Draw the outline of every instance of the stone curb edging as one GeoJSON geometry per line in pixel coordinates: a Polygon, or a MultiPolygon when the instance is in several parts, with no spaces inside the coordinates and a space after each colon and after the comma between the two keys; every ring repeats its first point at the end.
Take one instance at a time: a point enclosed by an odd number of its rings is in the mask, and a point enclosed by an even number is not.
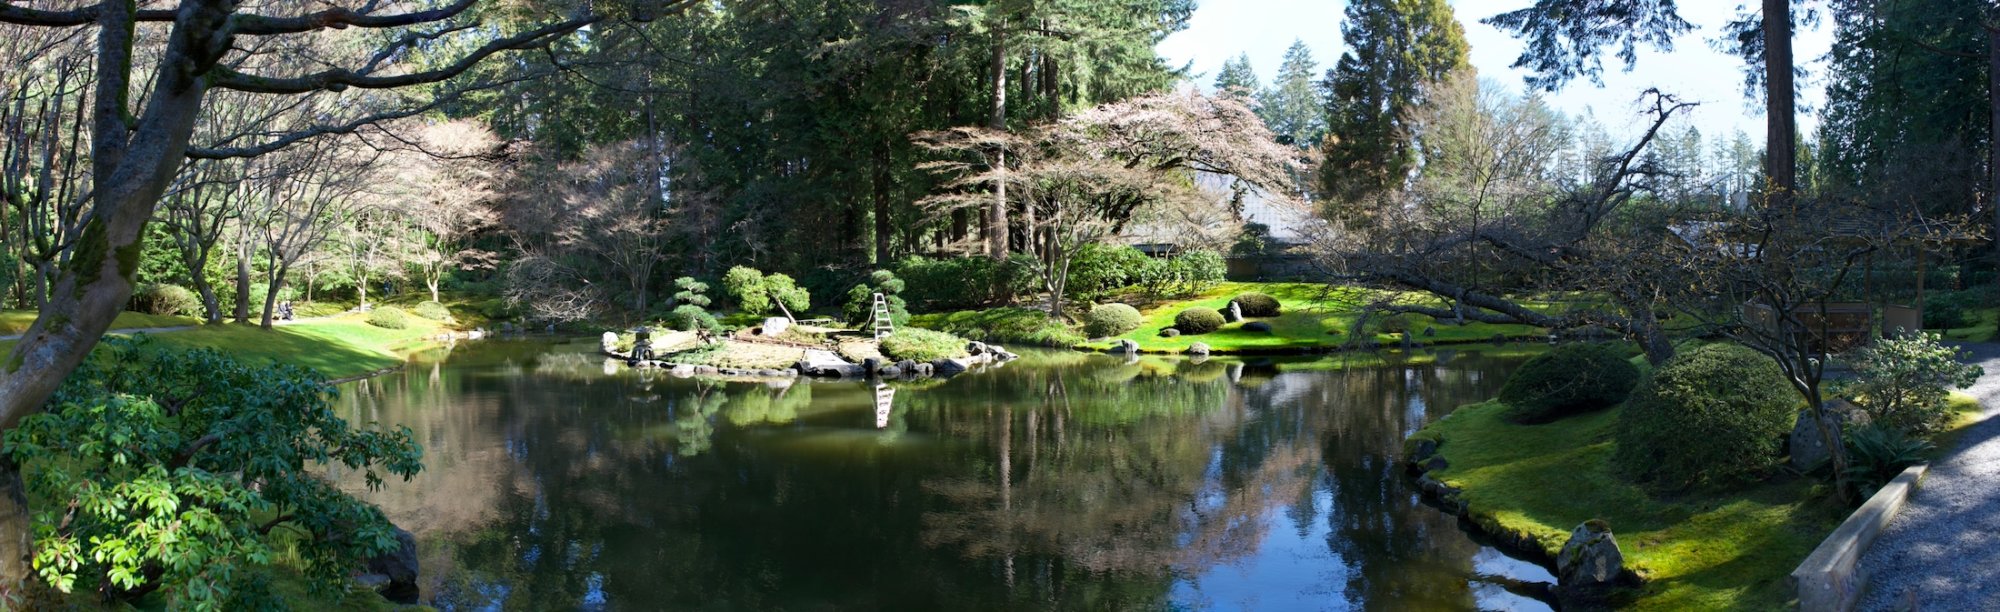
{"type": "Polygon", "coordinates": [[[1788,581],[1796,592],[1800,610],[1845,612],[1855,607],[1866,590],[1869,577],[1859,570],[1859,560],[1889,524],[1927,473],[1929,464],[1919,464],[1907,468],[1861,505],[1790,574],[1788,581]]]}

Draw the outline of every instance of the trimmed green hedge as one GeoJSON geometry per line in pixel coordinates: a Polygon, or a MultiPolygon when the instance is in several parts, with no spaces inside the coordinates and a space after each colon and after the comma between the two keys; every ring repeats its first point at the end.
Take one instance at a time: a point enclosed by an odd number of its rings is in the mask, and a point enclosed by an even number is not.
{"type": "Polygon", "coordinates": [[[381,306],[372,310],[367,319],[367,323],[374,326],[387,329],[406,329],[409,325],[409,315],[403,310],[393,306],[381,306]]]}
{"type": "Polygon", "coordinates": [[[1632,392],[1617,428],[1614,463],[1629,476],[1674,488],[1704,483],[1728,483],[1754,479],[1778,460],[1782,438],[1792,429],[1798,399],[1774,362],[1762,354],[1737,345],[1710,344],[1684,352],[1655,371],[1632,392]]]}
{"type": "Polygon", "coordinates": [[[418,316],[431,320],[442,321],[450,319],[452,316],[448,308],[436,301],[427,301],[418,304],[414,307],[412,312],[418,316]]]}
{"type": "Polygon", "coordinates": [[[1183,310],[1175,316],[1175,328],[1180,330],[1183,334],[1194,335],[1206,334],[1220,329],[1225,322],[1223,317],[1216,309],[1196,307],[1183,310]]]}
{"type": "Polygon", "coordinates": [[[1510,407],[1506,420],[1520,424],[1537,424],[1610,407],[1624,401],[1638,381],[1641,373],[1616,345],[1608,343],[1566,344],[1528,360],[1513,372],[1499,392],[1498,399],[1510,407]]]}
{"type": "Polygon", "coordinates": [[[1092,338],[1103,338],[1121,335],[1139,327],[1143,323],[1143,318],[1137,309],[1129,305],[1120,303],[1096,305],[1086,316],[1085,331],[1092,338]]]}
{"type": "Polygon", "coordinates": [[[1274,317],[1281,315],[1281,303],[1275,298],[1267,294],[1255,292],[1247,292],[1236,296],[1232,299],[1239,307],[1243,315],[1247,317],[1274,317]]]}

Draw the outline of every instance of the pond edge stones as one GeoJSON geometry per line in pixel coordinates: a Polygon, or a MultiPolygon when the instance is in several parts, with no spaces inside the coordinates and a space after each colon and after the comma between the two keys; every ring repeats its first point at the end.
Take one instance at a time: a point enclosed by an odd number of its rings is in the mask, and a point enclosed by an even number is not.
{"type": "Polygon", "coordinates": [[[1580,523],[1572,532],[1557,556],[1558,585],[1557,593],[1566,608],[1577,607],[1588,608],[1603,605],[1605,597],[1615,588],[1624,570],[1623,557],[1608,523],[1597,518],[1580,523]]]}

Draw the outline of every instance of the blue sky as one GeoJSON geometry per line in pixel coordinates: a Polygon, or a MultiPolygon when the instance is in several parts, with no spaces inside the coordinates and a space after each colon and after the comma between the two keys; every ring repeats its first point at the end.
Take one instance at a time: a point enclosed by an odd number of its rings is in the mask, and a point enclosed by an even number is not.
{"type": "MultiPolygon", "coordinates": [[[[1741,0],[1688,0],[1681,3],[1681,14],[1700,29],[1677,39],[1673,52],[1642,51],[1636,68],[1628,74],[1614,57],[1607,65],[1602,88],[1587,82],[1575,82],[1549,97],[1553,105],[1572,115],[1592,114],[1615,135],[1632,135],[1639,92],[1652,86],[1703,103],[1692,117],[1709,141],[1740,128],[1761,143],[1764,125],[1760,104],[1742,95],[1742,61],[1713,49],[1709,41],[1718,37],[1722,26],[1737,14],[1741,0]]],[[[1223,61],[1247,52],[1260,80],[1267,82],[1276,71],[1286,48],[1296,39],[1305,41],[1323,70],[1332,66],[1344,49],[1339,30],[1345,3],[1340,0],[1200,0],[1189,29],[1167,38],[1156,49],[1176,66],[1191,63],[1200,85],[1208,88],[1223,61]]],[[[1472,62],[1482,77],[1521,90],[1523,71],[1509,68],[1523,46],[1503,32],[1478,22],[1482,18],[1532,4],[1532,0],[1451,0],[1471,45],[1472,62]]],[[[1833,36],[1824,24],[1816,30],[1802,30],[1795,40],[1795,52],[1812,76],[1800,83],[1803,107],[1817,107],[1824,98],[1819,59],[1828,51],[1833,36]]],[[[1800,116],[1801,133],[1810,135],[1817,123],[1812,116],[1800,116]]]]}

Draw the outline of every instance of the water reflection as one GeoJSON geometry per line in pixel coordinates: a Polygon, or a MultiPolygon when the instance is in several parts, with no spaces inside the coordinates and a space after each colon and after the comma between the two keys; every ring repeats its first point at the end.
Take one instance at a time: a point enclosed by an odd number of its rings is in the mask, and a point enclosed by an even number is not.
{"type": "Polygon", "coordinates": [[[1447,354],[1426,365],[1333,367],[1329,361],[1124,359],[1065,352],[1035,352],[1008,366],[946,381],[886,384],[701,382],[606,366],[581,350],[497,343],[460,349],[450,360],[347,386],[343,402],[351,418],[408,424],[426,444],[427,471],[369,497],[420,538],[426,600],[442,609],[663,608],[1404,609],[1541,609],[1543,604],[1507,589],[1547,573],[1476,543],[1442,513],[1422,506],[1394,460],[1404,435],[1462,403],[1490,395],[1514,359],[1447,354]]]}

